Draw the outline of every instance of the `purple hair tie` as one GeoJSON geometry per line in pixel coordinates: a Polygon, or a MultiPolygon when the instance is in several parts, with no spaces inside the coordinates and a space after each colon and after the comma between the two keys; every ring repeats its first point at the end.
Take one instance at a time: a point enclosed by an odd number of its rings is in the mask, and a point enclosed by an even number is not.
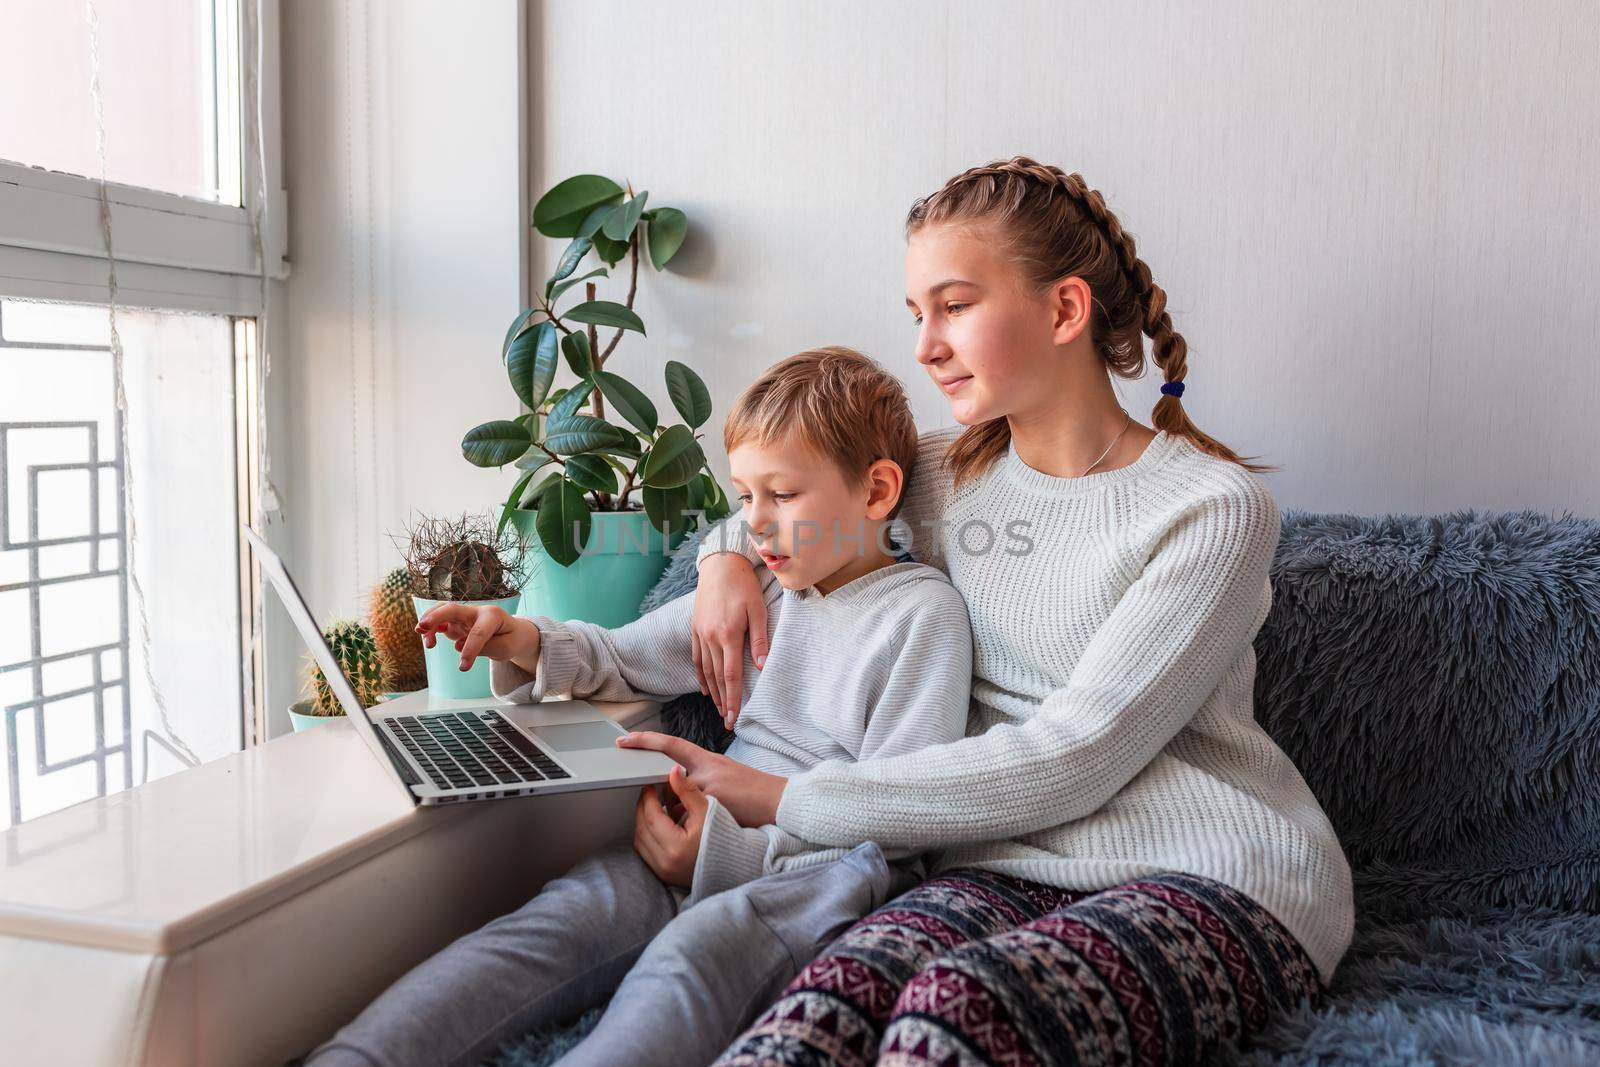
{"type": "Polygon", "coordinates": [[[1184,383],[1182,380],[1173,382],[1166,382],[1160,388],[1161,393],[1181,398],[1184,391],[1184,383]]]}

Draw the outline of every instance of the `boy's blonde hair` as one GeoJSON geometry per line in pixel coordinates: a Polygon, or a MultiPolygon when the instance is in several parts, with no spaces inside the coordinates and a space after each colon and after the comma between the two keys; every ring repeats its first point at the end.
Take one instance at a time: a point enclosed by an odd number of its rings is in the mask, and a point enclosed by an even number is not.
{"type": "Polygon", "coordinates": [[[869,466],[884,457],[898,464],[903,474],[902,491],[888,517],[897,515],[905,498],[917,452],[918,434],[902,383],[868,356],[847,347],[829,346],[798,353],[770,367],[737,400],[724,428],[725,449],[730,453],[739,445],[752,442],[763,447],[787,441],[801,445],[834,463],[851,485],[865,485],[869,466]]]}

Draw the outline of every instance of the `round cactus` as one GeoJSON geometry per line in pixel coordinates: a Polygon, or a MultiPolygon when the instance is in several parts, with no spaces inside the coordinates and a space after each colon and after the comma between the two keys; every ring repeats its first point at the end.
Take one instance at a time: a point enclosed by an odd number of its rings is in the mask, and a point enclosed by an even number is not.
{"type": "Polygon", "coordinates": [[[469,602],[501,599],[516,595],[525,584],[533,558],[528,543],[514,530],[499,526],[486,514],[464,514],[456,518],[424,517],[407,530],[401,546],[410,579],[410,592],[417,597],[442,601],[469,602]]]}
{"type": "Polygon", "coordinates": [[[383,668],[383,686],[390,691],[411,691],[425,688],[427,684],[423,640],[415,631],[418,619],[411,593],[411,579],[405,567],[391,571],[373,590],[370,603],[369,619],[383,668]]]}
{"type": "MultiPolygon", "coordinates": [[[[369,708],[378,703],[383,691],[383,668],[372,629],[359,621],[345,620],[333,623],[324,632],[323,636],[354,691],[362,708],[369,708]]],[[[319,667],[313,661],[308,664],[308,676],[313,693],[310,713],[319,716],[344,715],[344,711],[319,667]]]]}
{"type": "Polygon", "coordinates": [[[463,541],[446,547],[434,556],[428,570],[429,595],[432,599],[455,601],[489,600],[504,583],[504,569],[493,546],[479,542],[463,541]]]}

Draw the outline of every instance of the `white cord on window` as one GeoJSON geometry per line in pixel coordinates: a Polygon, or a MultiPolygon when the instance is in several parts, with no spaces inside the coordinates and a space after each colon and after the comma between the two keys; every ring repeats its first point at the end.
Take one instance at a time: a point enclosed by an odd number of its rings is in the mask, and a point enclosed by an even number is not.
{"type": "MultiPolygon", "coordinates": [[[[264,534],[271,515],[282,516],[281,503],[271,475],[271,457],[267,429],[267,391],[271,376],[270,315],[270,276],[273,265],[268,263],[265,240],[271,208],[266,160],[262,79],[260,73],[265,62],[264,32],[260,19],[260,0],[246,0],[242,7],[246,40],[254,43],[255,61],[244,65],[244,96],[249,109],[248,134],[251,138],[256,166],[250,179],[256,186],[247,200],[252,241],[260,272],[259,312],[255,331],[257,353],[254,370],[255,376],[256,466],[258,483],[255,487],[251,526],[264,534]]],[[[263,664],[265,597],[255,597],[251,627],[254,659],[263,664]]],[[[256,685],[245,686],[245,700],[252,729],[264,719],[255,702],[256,685]]],[[[256,743],[266,742],[266,736],[253,737],[256,743]]]]}
{"type": "MultiPolygon", "coordinates": [[[[134,502],[134,466],[129,429],[130,418],[126,400],[124,354],[117,325],[117,283],[107,182],[107,143],[100,75],[98,39],[99,20],[93,0],[86,0],[91,66],[90,88],[95,113],[100,180],[99,184],[102,232],[107,256],[109,332],[115,379],[115,404],[120,415],[128,573],[136,604],[142,643],[144,673],[156,705],[161,723],[170,740],[191,767],[201,762],[171,724],[163,695],[154,677],[151,660],[151,637],[145,597],[136,568],[137,529],[134,502]]],[[[143,770],[143,780],[149,779],[147,765],[143,770]]]]}

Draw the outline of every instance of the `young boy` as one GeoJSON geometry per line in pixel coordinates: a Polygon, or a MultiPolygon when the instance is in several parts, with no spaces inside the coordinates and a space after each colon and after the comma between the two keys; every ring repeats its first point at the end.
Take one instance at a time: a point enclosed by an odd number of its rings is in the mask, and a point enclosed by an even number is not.
{"type": "MultiPolygon", "coordinates": [[[[920,878],[921,858],[904,852],[887,858],[873,842],[850,849],[816,847],[773,826],[746,827],[674,769],[668,784],[676,799],[669,815],[648,786],[641,792],[633,847],[604,849],[546,887],[524,907],[466,936],[407,974],[311,1057],[311,1065],[476,1063],[502,1042],[614,997],[599,1024],[561,1063],[708,1063],[838,932],[920,878]]],[[[770,653],[761,669],[746,658],[744,696],[726,758],[784,777],[829,759],[850,760],[902,754],[965,735],[973,649],[965,604],[942,571],[896,555],[885,526],[897,515],[918,437],[900,382],[871,360],[847,348],[826,348],[798,354],[772,367],[740,397],[723,430],[731,474],[763,558],[770,653]]],[[[440,634],[456,643],[465,668],[478,655],[490,656],[495,695],[523,703],[554,693],[599,700],[665,699],[699,690],[690,631],[692,591],[620,628],[510,616],[496,608],[441,604],[417,625],[430,647],[440,634]]]]}

